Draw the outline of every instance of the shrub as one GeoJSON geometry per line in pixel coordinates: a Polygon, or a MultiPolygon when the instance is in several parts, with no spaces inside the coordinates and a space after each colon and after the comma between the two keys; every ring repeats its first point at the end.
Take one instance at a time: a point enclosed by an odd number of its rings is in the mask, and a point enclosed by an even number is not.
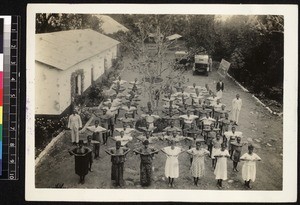
{"type": "Polygon", "coordinates": [[[57,136],[61,131],[67,127],[68,120],[68,116],[66,116],[59,118],[51,116],[47,117],[36,117],[35,120],[35,133],[36,139],[35,137],[36,156],[43,150],[52,139],[53,138],[57,136]]]}
{"type": "Polygon", "coordinates": [[[76,95],[74,99],[75,106],[76,105],[84,105],[86,101],[86,97],[83,93],[82,95],[76,95]]]}

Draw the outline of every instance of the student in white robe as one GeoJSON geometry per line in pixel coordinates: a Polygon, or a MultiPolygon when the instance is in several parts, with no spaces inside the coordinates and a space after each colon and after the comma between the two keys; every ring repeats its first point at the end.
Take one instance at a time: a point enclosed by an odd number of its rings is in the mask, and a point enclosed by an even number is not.
{"type": "Polygon", "coordinates": [[[239,95],[238,93],[236,96],[237,97],[233,99],[232,102],[232,120],[235,125],[238,125],[239,121],[239,115],[241,110],[242,104],[242,100],[239,95]]]}
{"type": "Polygon", "coordinates": [[[216,180],[217,178],[217,185],[219,189],[223,188],[222,183],[223,180],[227,180],[227,159],[230,156],[227,149],[226,150],[226,145],[224,142],[221,146],[221,150],[215,153],[214,157],[217,158],[216,166],[214,171],[215,177],[216,180]]]}
{"type": "Polygon", "coordinates": [[[245,186],[250,189],[252,188],[250,185],[251,180],[253,182],[254,182],[256,178],[256,161],[261,161],[261,159],[258,155],[253,152],[254,148],[253,145],[249,145],[248,148],[248,153],[246,153],[240,157],[240,160],[245,162],[244,163],[242,169],[242,177],[245,183],[245,186]]]}
{"type": "Polygon", "coordinates": [[[71,131],[71,138],[73,145],[78,144],[79,142],[79,131],[82,127],[82,123],[80,115],[77,114],[75,108],[72,113],[69,117],[68,123],[68,127],[71,131]]]}

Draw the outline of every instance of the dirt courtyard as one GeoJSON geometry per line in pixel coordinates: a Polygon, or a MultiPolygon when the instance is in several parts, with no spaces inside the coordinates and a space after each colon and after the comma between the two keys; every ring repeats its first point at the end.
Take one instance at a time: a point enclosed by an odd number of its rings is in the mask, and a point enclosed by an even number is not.
{"type": "MultiPolygon", "coordinates": [[[[243,140],[255,145],[255,151],[263,160],[257,163],[257,176],[256,180],[253,184],[253,190],[282,190],[283,138],[283,118],[269,113],[266,109],[256,102],[251,93],[246,93],[229,78],[223,80],[225,84],[225,89],[223,96],[222,103],[226,104],[228,109],[231,109],[231,101],[238,92],[243,102],[242,109],[240,115],[240,122],[237,131],[243,132],[243,140]]],[[[86,176],[85,184],[78,184],[79,177],[75,173],[74,165],[75,161],[73,157],[69,155],[68,150],[72,148],[69,130],[56,144],[54,148],[48,153],[36,168],[35,173],[36,173],[35,182],[37,188],[54,188],[57,183],[64,183],[64,188],[86,188],[107,189],[114,188],[110,180],[111,168],[111,163],[110,156],[105,153],[104,149],[111,147],[115,144],[113,140],[109,140],[107,146],[101,145],[100,152],[100,159],[94,160],[93,167],[93,171],[86,176]]],[[[190,163],[188,154],[184,153],[179,156],[179,178],[175,180],[175,189],[217,190],[216,182],[211,163],[211,159],[207,157],[205,160],[206,173],[204,178],[200,179],[200,186],[196,188],[193,184],[193,179],[190,172],[190,163]]],[[[127,157],[124,167],[124,179],[126,183],[124,189],[132,189],[141,188],[139,180],[139,175],[140,157],[130,152],[127,157]]],[[[170,189],[167,184],[167,180],[164,175],[164,169],[166,158],[161,151],[155,157],[153,164],[153,181],[151,186],[145,189],[170,189]]],[[[203,87],[206,83],[214,90],[219,77],[219,74],[215,71],[211,72],[208,77],[200,75],[192,76],[192,70],[184,73],[186,81],[185,85],[191,85],[194,83],[203,87]]],[[[244,190],[241,170],[242,162],[238,165],[239,172],[232,172],[232,161],[228,158],[228,179],[222,183],[226,190],[244,190]]],[[[124,69],[121,75],[122,79],[130,81],[140,77],[139,73],[124,69]]],[[[142,146],[140,142],[135,139],[129,143],[129,148],[133,149],[142,146]]],[[[152,145],[158,149],[169,145],[165,142],[160,141],[152,145]]],[[[142,95],[140,105],[145,106],[147,101],[147,95],[142,95]]],[[[188,145],[183,142],[181,145],[184,149],[188,149],[188,145]]],[[[242,154],[247,152],[247,146],[243,146],[242,154]]],[[[120,123],[114,127],[121,127],[120,123]]],[[[122,111],[119,116],[124,116],[122,111]]],[[[141,114],[139,107],[138,114],[141,114]]]]}

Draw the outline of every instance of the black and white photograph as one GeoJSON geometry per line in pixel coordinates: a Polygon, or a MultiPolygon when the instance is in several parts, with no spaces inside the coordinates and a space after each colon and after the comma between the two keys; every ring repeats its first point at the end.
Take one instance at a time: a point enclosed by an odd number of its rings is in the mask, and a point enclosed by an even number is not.
{"type": "Polygon", "coordinates": [[[278,7],[270,5],[263,7],[212,5],[206,8],[199,5],[174,5],[174,10],[170,9],[170,5],[150,5],[159,12],[148,10],[146,5],[73,5],[63,7],[56,5],[45,7],[33,4],[28,7],[27,29],[28,43],[27,68],[32,75],[28,77],[26,155],[26,198],[31,199],[62,200],[97,201],[134,200],[191,201],[271,201],[275,198],[274,193],[278,193],[278,200],[288,196],[286,190],[293,196],[297,179],[287,187],[286,183],[292,182],[283,173],[291,169],[290,176],[296,176],[295,165],[287,164],[296,158],[297,135],[290,120],[296,118],[297,95],[293,96],[297,91],[297,63],[293,60],[298,56],[290,53],[298,48],[289,47],[289,54],[286,50],[286,35],[292,36],[288,45],[297,45],[296,34],[291,35],[291,25],[298,25],[293,19],[297,7],[278,7]],[[163,191],[167,193],[164,197],[151,198],[152,192],[163,191]],[[63,194],[58,199],[45,196],[48,192],[63,194]],[[85,191],[92,191],[89,196],[85,191]]]}

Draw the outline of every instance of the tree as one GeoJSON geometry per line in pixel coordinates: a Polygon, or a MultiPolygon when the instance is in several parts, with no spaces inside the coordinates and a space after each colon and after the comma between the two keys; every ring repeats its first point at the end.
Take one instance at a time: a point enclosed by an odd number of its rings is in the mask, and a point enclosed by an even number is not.
{"type": "Polygon", "coordinates": [[[284,30],[283,17],[275,15],[251,16],[232,16],[224,21],[218,22],[215,23],[215,27],[217,40],[215,42],[215,49],[213,55],[219,59],[224,58],[231,62],[231,66],[229,72],[234,77],[251,91],[260,95],[264,95],[277,100],[282,101],[283,65],[283,38],[284,30]],[[280,90],[276,95],[273,90],[280,90]]]}
{"type": "Polygon", "coordinates": [[[214,50],[215,40],[216,42],[215,33],[216,33],[214,27],[215,19],[214,15],[190,15],[186,17],[187,24],[186,27],[187,27],[186,31],[184,35],[185,36],[186,44],[189,49],[194,48],[192,49],[197,49],[199,55],[201,53],[211,54],[214,50]]]}
{"type": "Polygon", "coordinates": [[[175,63],[173,59],[168,58],[169,48],[175,42],[168,41],[166,37],[174,33],[174,31],[172,26],[174,22],[173,16],[169,15],[130,15],[133,19],[133,23],[134,31],[130,31],[115,38],[120,41],[129,55],[133,58],[130,65],[130,69],[137,71],[143,76],[142,78],[144,89],[147,92],[149,101],[153,104],[154,99],[153,94],[155,89],[164,87],[167,84],[174,84],[173,79],[179,77],[173,73],[173,68],[175,63]],[[162,80],[163,77],[170,76],[166,80],[162,80]]]}
{"type": "Polygon", "coordinates": [[[67,13],[62,14],[54,13],[40,13],[36,14],[36,33],[46,33],[60,31],[68,30],[81,29],[92,29],[101,33],[102,32],[102,28],[101,27],[103,22],[98,18],[97,17],[90,14],[65,14],[67,13]]]}

